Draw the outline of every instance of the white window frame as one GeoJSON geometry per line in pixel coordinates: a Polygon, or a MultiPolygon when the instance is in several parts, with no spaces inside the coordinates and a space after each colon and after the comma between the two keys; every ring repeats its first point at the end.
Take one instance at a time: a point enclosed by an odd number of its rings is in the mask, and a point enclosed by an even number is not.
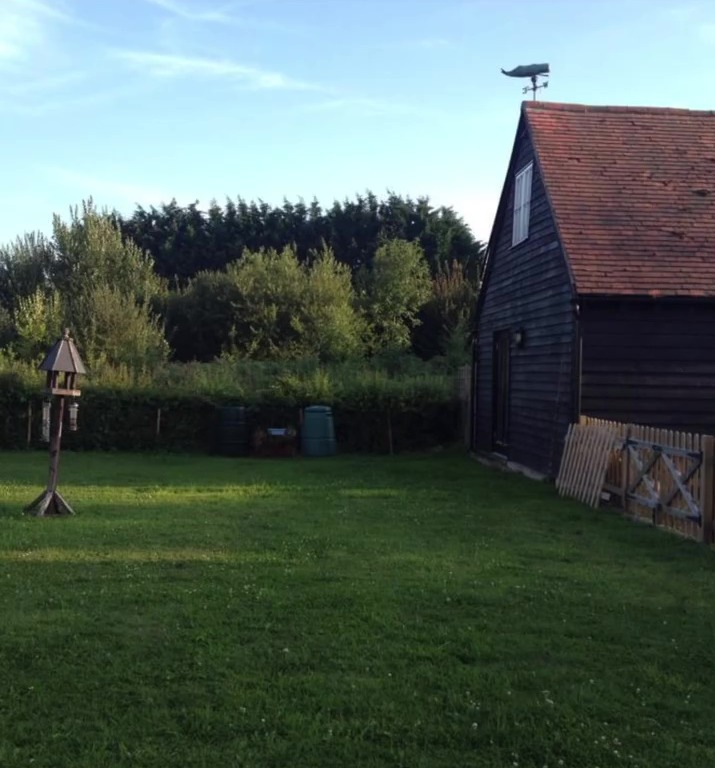
{"type": "Polygon", "coordinates": [[[512,247],[528,239],[529,233],[530,208],[532,192],[533,168],[533,162],[530,162],[516,174],[514,189],[514,207],[513,222],[512,247]]]}

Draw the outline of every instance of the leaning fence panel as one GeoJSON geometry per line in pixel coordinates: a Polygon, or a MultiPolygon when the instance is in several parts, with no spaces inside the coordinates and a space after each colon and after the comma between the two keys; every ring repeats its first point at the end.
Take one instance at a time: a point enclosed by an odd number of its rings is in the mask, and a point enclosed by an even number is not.
{"type": "Polygon", "coordinates": [[[570,495],[596,507],[604,499],[616,503],[629,516],[678,533],[684,536],[712,543],[715,488],[715,438],[711,436],[608,421],[582,416],[579,423],[571,426],[567,435],[557,487],[562,495],[570,495]]]}

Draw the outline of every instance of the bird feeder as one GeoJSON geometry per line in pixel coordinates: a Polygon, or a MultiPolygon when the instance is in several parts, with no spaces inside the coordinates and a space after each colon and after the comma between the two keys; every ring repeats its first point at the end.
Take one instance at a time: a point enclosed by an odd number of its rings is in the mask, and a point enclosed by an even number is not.
{"type": "Polygon", "coordinates": [[[52,402],[49,396],[43,400],[42,407],[42,423],[41,421],[42,429],[42,442],[49,443],[50,441],[51,406],[52,402]]]}
{"type": "Polygon", "coordinates": [[[76,431],[78,407],[75,399],[81,397],[81,391],[76,388],[76,376],[87,372],[83,362],[73,341],[70,336],[69,329],[66,329],[63,336],[51,349],[39,367],[39,370],[46,372],[46,399],[43,405],[43,438],[48,437],[50,462],[47,488],[24,510],[39,516],[74,514],[73,510],[57,490],[60,450],[66,398],[73,400],[68,409],[70,431],[76,431]]]}
{"type": "Polygon", "coordinates": [[[75,432],[78,428],[78,413],[79,407],[75,400],[69,406],[68,410],[69,414],[69,430],[75,432]]]}

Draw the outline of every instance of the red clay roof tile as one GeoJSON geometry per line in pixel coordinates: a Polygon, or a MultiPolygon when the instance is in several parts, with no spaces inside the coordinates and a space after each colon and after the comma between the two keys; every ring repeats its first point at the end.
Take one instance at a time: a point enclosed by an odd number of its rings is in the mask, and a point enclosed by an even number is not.
{"type": "Polygon", "coordinates": [[[542,174],[579,294],[587,294],[715,297],[715,111],[630,107],[605,107],[525,101],[523,107],[542,174]]]}

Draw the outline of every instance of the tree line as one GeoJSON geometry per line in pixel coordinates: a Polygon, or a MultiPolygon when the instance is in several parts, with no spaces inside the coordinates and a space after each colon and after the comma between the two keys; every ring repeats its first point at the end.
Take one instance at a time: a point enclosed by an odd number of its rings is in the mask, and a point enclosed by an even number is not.
{"type": "Polygon", "coordinates": [[[182,285],[200,271],[224,269],[227,265],[241,259],[245,251],[280,250],[290,245],[302,264],[325,245],[333,252],[337,261],[348,266],[353,274],[362,267],[369,268],[378,248],[385,240],[400,239],[419,243],[433,275],[456,261],[472,279],[477,279],[484,251],[463,220],[450,208],[431,206],[428,198],[413,199],[390,193],[382,201],[370,192],[323,209],[315,199],[310,203],[284,201],[283,206],[271,206],[261,201],[227,200],[223,207],[214,201],[204,213],[196,203],[183,207],[174,202],[147,209],[138,206],[130,218],[115,217],[123,234],[152,256],[157,274],[182,285]]]}
{"type": "Polygon", "coordinates": [[[71,210],[68,222],[55,214],[51,237],[28,233],[0,250],[0,348],[17,359],[36,360],[66,325],[71,327],[90,366],[121,365],[147,369],[170,359],[208,361],[224,355],[264,360],[309,357],[324,361],[410,350],[427,359],[436,355],[465,356],[484,249],[452,209],[431,207],[427,199],[414,200],[391,194],[381,201],[369,193],[322,210],[316,201],[272,207],[262,202],[213,203],[205,213],[194,204],[182,208],[174,201],[156,208],[137,207],[130,217],[98,210],[91,200],[71,210]]]}

